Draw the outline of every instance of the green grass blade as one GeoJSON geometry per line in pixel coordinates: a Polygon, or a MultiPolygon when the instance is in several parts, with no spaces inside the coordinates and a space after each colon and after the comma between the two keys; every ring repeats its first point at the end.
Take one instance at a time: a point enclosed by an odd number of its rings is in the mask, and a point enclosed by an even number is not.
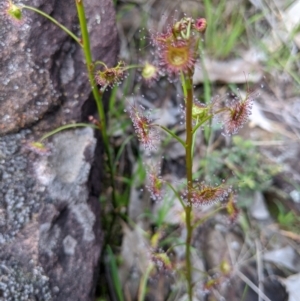
{"type": "Polygon", "coordinates": [[[120,280],[118,275],[118,271],[116,262],[115,257],[109,245],[108,247],[106,248],[109,259],[110,270],[114,286],[118,301],[125,301],[125,299],[124,299],[121,285],[120,280]]]}
{"type": "Polygon", "coordinates": [[[153,264],[150,264],[147,269],[145,273],[142,277],[140,284],[138,296],[138,301],[144,301],[146,293],[147,286],[147,282],[150,274],[153,268],[153,264]]]}

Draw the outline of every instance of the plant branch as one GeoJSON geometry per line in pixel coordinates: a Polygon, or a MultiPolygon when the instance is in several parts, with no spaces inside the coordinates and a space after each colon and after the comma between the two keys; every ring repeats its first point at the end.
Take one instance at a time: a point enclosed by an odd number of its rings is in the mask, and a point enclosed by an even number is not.
{"type": "Polygon", "coordinates": [[[76,35],[63,25],[60,23],[55,19],[46,13],[34,7],[25,5],[22,4],[21,7],[35,12],[41,15],[46,18],[59,27],[64,31],[71,37],[82,47],[81,41],[80,40],[76,35]]]}
{"type": "Polygon", "coordinates": [[[186,206],[185,205],[180,195],[172,185],[173,184],[171,184],[168,182],[165,183],[171,188],[171,189],[177,197],[181,204],[183,208],[184,210],[186,206]]]}
{"type": "Polygon", "coordinates": [[[193,226],[193,229],[195,229],[199,226],[201,225],[207,220],[211,217],[215,215],[215,214],[225,208],[221,206],[216,209],[212,211],[206,215],[202,218],[197,221],[193,226]]]}
{"type": "Polygon", "coordinates": [[[193,134],[197,131],[200,126],[201,126],[206,122],[212,118],[212,115],[208,115],[206,118],[201,121],[202,122],[197,123],[197,125],[193,128],[192,133],[193,134]]]}
{"type": "Polygon", "coordinates": [[[161,128],[166,132],[172,136],[174,138],[180,143],[184,146],[182,147],[186,147],[186,145],[184,141],[170,130],[167,128],[161,125],[157,124],[153,124],[153,126],[156,126],[161,128]]]}
{"type": "Polygon", "coordinates": [[[91,124],[83,123],[77,123],[73,124],[69,124],[61,126],[52,131],[47,133],[40,138],[39,141],[40,142],[61,131],[72,128],[81,127],[91,127],[95,129],[99,129],[99,127],[95,125],[91,124]]]}

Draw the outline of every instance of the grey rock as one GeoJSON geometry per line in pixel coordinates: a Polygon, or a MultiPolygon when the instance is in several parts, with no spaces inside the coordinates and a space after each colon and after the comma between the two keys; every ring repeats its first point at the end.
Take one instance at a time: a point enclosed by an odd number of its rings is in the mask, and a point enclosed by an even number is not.
{"type": "MultiPolygon", "coordinates": [[[[65,123],[87,121],[90,114],[96,116],[96,106],[91,96],[84,60],[81,49],[77,43],[59,28],[39,15],[27,10],[22,11],[26,19],[19,24],[12,23],[5,14],[6,1],[0,1],[0,183],[0,301],[40,300],[55,301],[94,300],[94,296],[97,279],[99,258],[102,246],[102,234],[100,226],[100,208],[98,198],[101,191],[101,181],[103,166],[102,157],[103,149],[99,135],[90,128],[84,128],[65,131],[57,134],[47,141],[46,145],[49,150],[45,153],[36,153],[28,149],[28,144],[47,132],[65,123]]],[[[91,47],[94,59],[103,61],[109,66],[116,64],[118,46],[114,7],[111,0],[91,0],[84,2],[91,39],[91,47]]],[[[16,4],[21,3],[42,9],[79,36],[79,29],[75,4],[73,0],[60,1],[50,0],[15,0],[16,4]]]]}
{"type": "Polygon", "coordinates": [[[254,194],[253,198],[253,202],[251,204],[250,211],[250,215],[251,213],[252,217],[258,220],[267,220],[271,217],[266,204],[265,201],[264,197],[262,193],[256,191],[254,194]]]}
{"type": "MultiPolygon", "coordinates": [[[[1,56],[0,67],[0,134],[16,131],[36,123],[40,120],[51,110],[56,110],[55,118],[58,122],[76,120],[81,117],[81,108],[90,93],[87,74],[81,49],[77,43],[58,27],[43,17],[31,11],[23,10],[25,20],[18,26],[3,14],[7,1],[0,1],[0,8],[1,13],[0,22],[0,50],[1,56]]],[[[118,46],[113,5],[111,0],[104,0],[98,1],[85,1],[86,13],[88,17],[88,27],[90,31],[91,48],[94,59],[100,59],[110,66],[115,64],[118,46]]],[[[64,1],[26,0],[22,1],[16,0],[16,4],[21,3],[37,7],[48,13],[76,34],[80,34],[77,19],[76,7],[73,0],[64,1]]]]}

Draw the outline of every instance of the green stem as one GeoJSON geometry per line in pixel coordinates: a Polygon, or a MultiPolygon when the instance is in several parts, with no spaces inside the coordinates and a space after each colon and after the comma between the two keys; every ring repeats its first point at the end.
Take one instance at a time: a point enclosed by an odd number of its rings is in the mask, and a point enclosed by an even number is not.
{"type": "Polygon", "coordinates": [[[216,213],[217,213],[223,209],[225,208],[221,206],[219,207],[206,215],[202,218],[197,221],[193,226],[193,229],[196,229],[198,226],[202,225],[205,221],[211,217],[216,215],[216,213]]]}
{"type": "Polygon", "coordinates": [[[84,123],[77,123],[73,124],[69,124],[61,126],[52,131],[47,133],[40,138],[39,141],[40,142],[61,131],[72,128],[81,127],[91,127],[96,129],[100,129],[96,125],[84,123]]]}
{"type": "Polygon", "coordinates": [[[185,99],[187,96],[187,92],[186,83],[185,79],[184,74],[183,72],[180,72],[180,76],[183,90],[184,95],[185,99]]]}
{"type": "MultiPolygon", "coordinates": [[[[196,135],[194,134],[195,132],[193,129],[193,134],[192,149],[192,156],[194,156],[194,151],[196,139],[196,135]]],[[[199,117],[197,117],[196,124],[196,128],[199,123],[199,117]]]]}
{"type": "Polygon", "coordinates": [[[172,185],[173,184],[171,184],[168,182],[165,183],[171,188],[171,189],[174,193],[180,202],[183,208],[184,210],[186,206],[185,205],[180,195],[172,185]]]}
{"type": "Polygon", "coordinates": [[[124,71],[127,70],[138,68],[142,68],[145,66],[141,65],[136,65],[138,64],[134,65],[130,65],[125,67],[124,70],[124,71]]]}
{"type": "Polygon", "coordinates": [[[185,208],[185,219],[187,232],[186,243],[186,275],[188,290],[189,301],[192,301],[193,292],[192,279],[191,249],[192,232],[193,230],[192,224],[192,220],[191,191],[193,187],[192,176],[192,163],[193,165],[192,156],[193,130],[192,125],[192,117],[193,95],[192,70],[191,70],[185,78],[184,76],[184,81],[183,86],[185,86],[186,92],[186,142],[185,146],[186,150],[186,163],[187,185],[187,205],[185,208]]]}
{"type": "Polygon", "coordinates": [[[154,264],[152,263],[150,263],[147,268],[144,274],[141,279],[138,294],[138,301],[144,301],[145,299],[146,294],[147,282],[149,278],[150,274],[154,267],[154,264]]]}
{"type": "Polygon", "coordinates": [[[107,132],[105,112],[102,100],[102,94],[101,96],[94,78],[94,65],[92,60],[92,56],[90,46],[89,34],[88,32],[83,0],[75,0],[81,30],[83,51],[84,53],[86,64],[89,80],[94,98],[96,102],[98,114],[99,114],[101,125],[101,130],[105,151],[107,155],[108,161],[108,165],[110,172],[110,181],[111,179],[113,205],[116,209],[117,205],[114,178],[114,172],[112,158],[109,146],[109,140],[107,132]]]}
{"type": "Polygon", "coordinates": [[[165,252],[167,254],[171,252],[172,252],[172,250],[179,246],[185,245],[185,242],[181,243],[178,243],[170,246],[165,252]]]}
{"type": "Polygon", "coordinates": [[[113,166],[114,170],[114,174],[116,174],[117,167],[117,163],[118,163],[120,158],[124,151],[125,146],[127,145],[134,136],[135,135],[129,135],[123,142],[120,147],[117,154],[116,154],[113,166]]]}
{"type": "Polygon", "coordinates": [[[49,20],[59,27],[64,31],[71,37],[82,47],[82,45],[79,38],[67,28],[56,20],[46,13],[34,7],[29,6],[25,5],[22,5],[21,7],[35,12],[41,15],[49,20]]]}
{"type": "Polygon", "coordinates": [[[186,146],[184,141],[170,130],[167,128],[161,125],[157,124],[153,124],[153,126],[157,126],[161,128],[171,136],[174,138],[185,147],[186,146]]]}
{"type": "Polygon", "coordinates": [[[200,122],[198,123],[197,124],[192,131],[192,134],[194,134],[200,126],[201,126],[206,122],[209,120],[211,120],[212,116],[213,115],[208,115],[207,117],[200,122]]]}
{"type": "MultiPolygon", "coordinates": [[[[128,66],[127,66],[121,69],[125,70],[124,71],[136,68],[142,68],[145,66],[141,65],[130,65],[128,66]]],[[[95,67],[96,65],[100,65],[104,66],[105,69],[108,69],[107,65],[103,62],[101,61],[98,61],[94,62],[95,67]]]]}
{"type": "Polygon", "coordinates": [[[104,66],[105,69],[108,69],[107,65],[103,62],[101,61],[95,61],[94,63],[95,67],[96,65],[100,65],[104,66]]]}

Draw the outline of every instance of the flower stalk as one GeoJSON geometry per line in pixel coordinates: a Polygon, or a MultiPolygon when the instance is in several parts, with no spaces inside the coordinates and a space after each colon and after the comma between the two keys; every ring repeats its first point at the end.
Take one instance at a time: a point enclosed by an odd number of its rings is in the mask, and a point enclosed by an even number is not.
{"type": "Polygon", "coordinates": [[[114,171],[112,157],[109,145],[109,140],[107,132],[106,118],[103,104],[102,99],[102,95],[99,90],[96,82],[94,77],[95,67],[92,58],[89,35],[87,25],[84,7],[83,0],[75,0],[79,20],[82,38],[82,44],[89,80],[94,98],[96,102],[98,114],[99,114],[101,126],[101,130],[105,151],[107,155],[108,161],[108,166],[110,173],[110,183],[112,187],[112,198],[114,208],[118,207],[117,206],[114,176],[114,171]]]}
{"type": "Polygon", "coordinates": [[[53,23],[59,27],[71,37],[82,47],[82,45],[79,38],[72,32],[66,27],[55,19],[46,13],[36,8],[31,6],[25,5],[22,4],[20,7],[26,9],[30,10],[37,13],[41,15],[52,22],[53,23]]]}
{"type": "Polygon", "coordinates": [[[191,245],[193,228],[192,225],[192,219],[191,192],[193,188],[193,180],[192,176],[193,158],[192,150],[193,140],[193,126],[192,122],[193,120],[192,116],[193,100],[193,91],[192,76],[193,72],[190,70],[187,75],[183,77],[184,81],[182,84],[186,90],[186,144],[185,148],[186,152],[185,159],[186,157],[186,164],[187,186],[187,206],[184,207],[185,213],[185,220],[187,233],[186,242],[186,275],[188,290],[189,301],[192,301],[193,290],[192,277],[191,251],[191,245]]]}
{"type": "Polygon", "coordinates": [[[93,124],[83,123],[76,123],[72,124],[67,124],[57,128],[52,131],[49,132],[42,136],[39,140],[39,142],[41,142],[53,135],[57,134],[57,133],[67,129],[81,127],[91,127],[95,129],[99,129],[99,127],[93,124]]]}

